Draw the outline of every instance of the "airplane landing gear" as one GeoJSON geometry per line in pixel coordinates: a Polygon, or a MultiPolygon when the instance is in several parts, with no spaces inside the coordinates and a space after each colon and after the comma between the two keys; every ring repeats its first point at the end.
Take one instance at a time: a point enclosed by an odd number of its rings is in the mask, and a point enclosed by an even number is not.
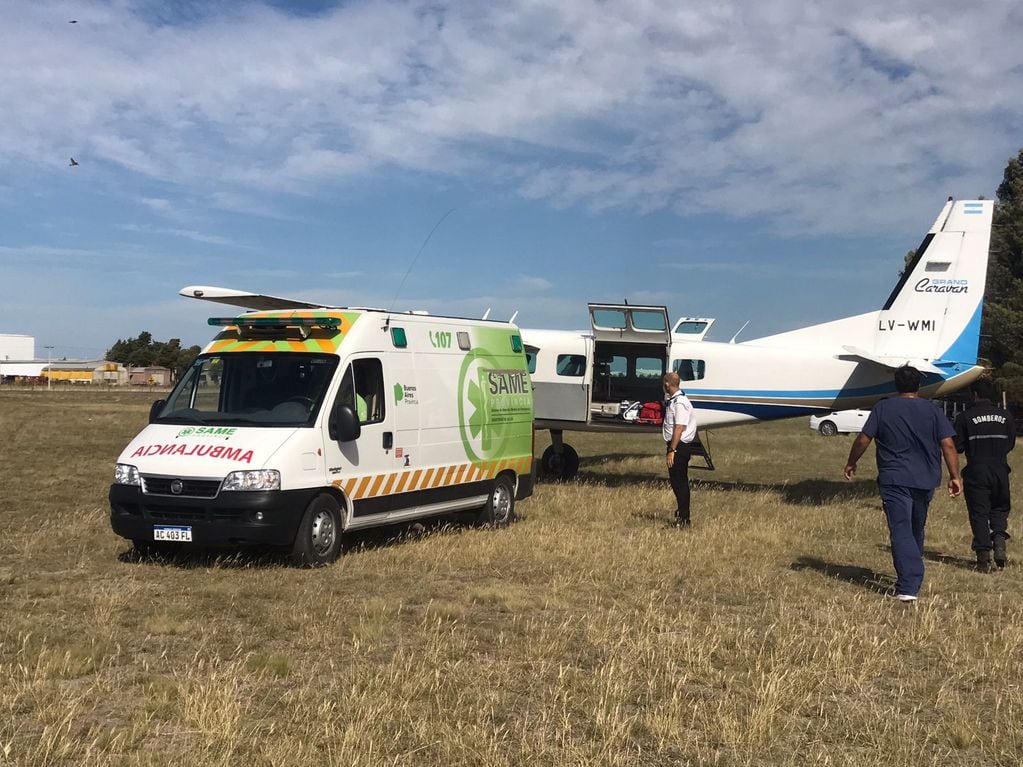
{"type": "Polygon", "coordinates": [[[542,473],[545,478],[556,480],[568,480],[573,478],[579,470],[579,456],[573,447],[563,442],[563,432],[559,430],[551,430],[552,444],[544,452],[541,458],[540,465],[542,473]]]}

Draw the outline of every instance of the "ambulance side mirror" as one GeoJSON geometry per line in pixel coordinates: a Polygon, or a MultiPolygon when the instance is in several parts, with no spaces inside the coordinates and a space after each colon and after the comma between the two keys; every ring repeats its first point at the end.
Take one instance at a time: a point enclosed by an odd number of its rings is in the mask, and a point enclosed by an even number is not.
{"type": "Polygon", "coordinates": [[[358,439],[361,434],[361,424],[353,409],[348,405],[338,405],[333,411],[328,425],[330,438],[335,441],[346,442],[358,439]]]}
{"type": "Polygon", "coordinates": [[[159,414],[166,404],[166,400],[160,399],[152,403],[149,414],[149,423],[154,423],[159,414]]]}

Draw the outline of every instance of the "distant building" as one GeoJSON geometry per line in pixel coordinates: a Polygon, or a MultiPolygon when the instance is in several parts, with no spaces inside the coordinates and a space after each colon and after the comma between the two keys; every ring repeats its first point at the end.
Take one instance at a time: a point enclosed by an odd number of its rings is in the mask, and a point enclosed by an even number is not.
{"type": "Polygon", "coordinates": [[[127,369],[119,363],[102,360],[81,361],[75,360],[55,360],[50,362],[34,360],[35,361],[22,361],[0,362],[0,383],[45,383],[48,378],[53,383],[124,385],[128,383],[129,377],[127,369]]]}
{"type": "Polygon", "coordinates": [[[127,375],[123,367],[117,363],[111,363],[104,360],[81,361],[63,360],[54,360],[48,366],[44,365],[42,377],[50,379],[54,383],[92,384],[97,383],[120,384],[126,381],[127,375]]]}
{"type": "Polygon", "coordinates": [[[90,384],[112,386],[151,386],[168,387],[174,382],[171,369],[156,366],[142,367],[126,366],[121,363],[104,360],[58,360],[46,361],[34,360],[30,358],[7,361],[0,359],[0,384],[46,382],[48,378],[52,383],[71,384],[90,384]]]}
{"type": "Polygon", "coordinates": [[[11,361],[30,361],[35,359],[35,338],[27,335],[0,334],[0,362],[11,361]]]}
{"type": "Polygon", "coordinates": [[[172,383],[172,372],[169,368],[152,366],[150,367],[130,367],[128,382],[131,385],[168,386],[172,383]]]}

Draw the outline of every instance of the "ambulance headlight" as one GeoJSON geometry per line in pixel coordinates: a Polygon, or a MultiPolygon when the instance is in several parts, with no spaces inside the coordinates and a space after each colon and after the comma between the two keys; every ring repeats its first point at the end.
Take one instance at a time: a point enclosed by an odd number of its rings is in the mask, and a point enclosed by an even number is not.
{"type": "Polygon", "coordinates": [[[252,470],[234,471],[227,475],[222,486],[222,491],[257,491],[280,490],[280,472],[276,470],[264,470],[252,470]]]}
{"type": "Polygon", "coordinates": [[[114,483],[124,485],[141,486],[141,482],[140,475],[137,468],[132,465],[118,463],[115,467],[114,483]]]}

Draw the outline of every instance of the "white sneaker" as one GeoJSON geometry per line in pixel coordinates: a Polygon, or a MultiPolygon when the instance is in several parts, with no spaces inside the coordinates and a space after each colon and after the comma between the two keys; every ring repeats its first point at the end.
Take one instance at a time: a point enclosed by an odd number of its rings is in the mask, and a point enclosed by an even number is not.
{"type": "Polygon", "coordinates": [[[917,601],[917,596],[906,594],[898,594],[894,597],[899,601],[905,603],[912,603],[917,601]]]}

